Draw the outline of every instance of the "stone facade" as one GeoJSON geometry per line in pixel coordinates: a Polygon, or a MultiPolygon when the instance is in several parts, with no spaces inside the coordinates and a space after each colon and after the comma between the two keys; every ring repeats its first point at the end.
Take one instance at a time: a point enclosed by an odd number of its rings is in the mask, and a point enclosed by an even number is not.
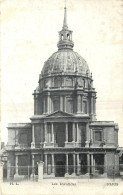
{"type": "Polygon", "coordinates": [[[118,125],[111,121],[96,121],[96,92],[94,87],[93,89],[93,79],[86,61],[77,53],[73,51],[74,44],[72,40],[72,31],[68,29],[66,18],[66,7],[65,10],[63,27],[59,34],[58,51],[53,54],[45,63],[39,78],[39,85],[33,93],[34,99],[34,115],[30,118],[32,122],[24,124],[8,124],[8,142],[6,148],[8,154],[7,163],[7,167],[15,166],[13,174],[8,167],[7,174],[8,178],[12,173],[15,177],[21,177],[21,172],[19,172],[19,167],[26,166],[31,166],[30,177],[39,173],[34,169],[40,161],[43,162],[44,171],[43,173],[44,177],[77,177],[81,178],[88,177],[104,177],[111,176],[115,170],[115,174],[119,174],[119,157],[117,147],[118,149],[118,125]]]}

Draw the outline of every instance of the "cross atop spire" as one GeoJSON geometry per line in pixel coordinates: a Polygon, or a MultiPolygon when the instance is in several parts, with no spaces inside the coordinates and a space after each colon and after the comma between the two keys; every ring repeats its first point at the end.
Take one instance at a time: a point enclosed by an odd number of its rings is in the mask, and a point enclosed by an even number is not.
{"type": "Polygon", "coordinates": [[[65,8],[66,6],[67,0],[65,0],[65,8]]]}
{"type": "Polygon", "coordinates": [[[66,0],[65,1],[64,14],[63,29],[68,29],[67,20],[67,11],[66,4],[66,0]]]}

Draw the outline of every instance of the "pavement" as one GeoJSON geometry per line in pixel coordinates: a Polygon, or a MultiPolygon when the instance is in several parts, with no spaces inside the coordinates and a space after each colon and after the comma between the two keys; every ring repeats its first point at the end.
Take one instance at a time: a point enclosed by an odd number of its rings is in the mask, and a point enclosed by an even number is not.
{"type": "Polygon", "coordinates": [[[119,179],[72,179],[56,178],[58,179],[44,179],[39,182],[30,182],[32,181],[25,182],[23,181],[19,182],[15,182],[11,183],[7,182],[1,183],[1,195],[70,195],[68,194],[75,195],[123,195],[123,180],[119,179]]]}

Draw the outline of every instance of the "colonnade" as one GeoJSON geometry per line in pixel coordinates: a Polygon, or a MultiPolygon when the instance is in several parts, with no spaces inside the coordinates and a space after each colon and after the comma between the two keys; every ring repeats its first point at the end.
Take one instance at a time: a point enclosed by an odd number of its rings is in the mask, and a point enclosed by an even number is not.
{"type": "MultiPolygon", "coordinates": [[[[85,95],[81,94],[77,94],[76,97],[76,109],[74,108],[73,112],[76,113],[83,113],[84,115],[84,109],[83,102],[87,103],[86,104],[87,109],[87,113],[85,114],[95,114],[96,112],[96,99],[95,95],[90,96],[90,102],[89,100],[89,96],[85,97],[85,95]]],[[[42,108],[42,113],[50,114],[50,113],[54,112],[53,103],[53,99],[52,99],[49,91],[48,94],[43,97],[42,108]]],[[[63,95],[59,95],[57,101],[58,99],[59,109],[61,111],[67,112],[67,97],[63,95]]],[[[37,99],[39,98],[35,98],[35,113],[36,115],[40,106],[40,103],[38,106],[38,101],[41,101],[37,99]]]]}
{"type": "MultiPolygon", "coordinates": [[[[44,138],[43,143],[47,144],[48,143],[52,144],[56,144],[56,138],[57,130],[55,128],[54,124],[60,124],[58,123],[51,122],[49,123],[51,128],[50,131],[49,135],[48,133],[48,124],[47,122],[41,124],[44,124],[43,135],[41,134],[42,137],[44,134],[44,138]],[[51,137],[48,137],[49,136],[51,137]]],[[[72,130],[71,128],[72,134],[72,141],[70,142],[74,143],[78,143],[77,144],[81,143],[80,133],[81,129],[79,127],[79,123],[77,122],[72,122],[72,130]]],[[[65,122],[65,126],[62,127],[65,128],[65,142],[66,144],[70,141],[68,139],[69,131],[68,133],[69,129],[68,131],[69,127],[68,129],[69,122],[65,122]]],[[[35,124],[32,124],[32,140],[31,147],[34,148],[35,148],[35,141],[36,143],[35,136],[35,124]]],[[[86,136],[85,134],[86,138],[85,136],[86,144],[89,140],[89,135],[90,137],[89,129],[89,125],[90,124],[86,123],[85,128],[86,136]]],[[[41,127],[42,129],[42,126],[41,127]]]]}
{"type": "MultiPolygon", "coordinates": [[[[73,165],[69,164],[69,160],[68,157],[70,153],[66,153],[65,156],[65,168],[66,166],[65,172],[65,176],[68,176],[69,174],[69,166],[71,167],[72,165],[73,169],[73,171],[72,175],[81,175],[81,173],[82,175],[81,170],[80,153],[72,153],[73,161],[73,165]]],[[[94,175],[95,173],[95,162],[94,153],[91,154],[89,153],[86,154],[87,158],[86,165],[83,165],[83,167],[86,171],[86,173],[84,174],[90,175],[90,174],[94,175]]],[[[55,169],[56,163],[54,159],[54,155],[58,155],[56,154],[51,154],[51,160],[52,158],[51,165],[52,171],[51,171],[52,173],[51,174],[55,175],[55,169]]],[[[44,159],[45,171],[45,175],[49,174],[48,173],[48,166],[47,155],[50,155],[48,154],[44,154],[44,159]]],[[[106,173],[107,170],[106,169],[107,164],[106,161],[106,156],[105,154],[101,154],[104,155],[104,165],[102,165],[102,168],[104,168],[104,173],[102,174],[106,173]]]]}
{"type": "MultiPolygon", "coordinates": [[[[81,163],[82,157],[80,160],[80,154],[82,154],[82,153],[78,153],[79,152],[73,153],[68,153],[68,152],[64,154],[65,156],[65,165],[62,165],[66,167],[65,172],[65,176],[68,176],[69,174],[69,166],[71,166],[71,164],[69,164],[69,155],[72,155],[73,161],[72,159],[73,164],[72,162],[73,171],[72,175],[81,175],[81,163]]],[[[51,175],[55,176],[56,168],[57,158],[55,158],[55,155],[58,155],[58,153],[44,153],[44,160],[43,159],[43,154],[41,154],[41,160],[44,161],[44,170],[44,174],[46,175],[50,174],[48,172],[48,167],[49,163],[48,159],[48,155],[50,155],[50,161],[51,175]]],[[[89,153],[83,153],[84,155],[86,155],[86,164],[84,168],[86,169],[86,174],[90,174],[94,175],[95,173],[95,160],[94,155],[97,153],[91,153],[87,152],[89,153]]],[[[18,176],[19,174],[18,170],[19,166],[18,167],[19,161],[19,155],[16,154],[15,157],[15,175],[18,176]]],[[[31,154],[31,159],[32,165],[31,163],[32,169],[32,174],[35,175],[34,166],[35,168],[35,155],[37,154],[31,154]]],[[[104,166],[104,173],[107,173],[107,160],[106,153],[101,154],[104,155],[104,165],[101,166],[104,166]]]]}
{"type": "MultiPolygon", "coordinates": [[[[75,154],[72,154],[73,160],[73,166],[72,164],[73,168],[73,173],[71,174],[77,174],[75,173],[79,174],[80,172],[80,164],[79,153],[75,154]],[[77,167],[77,171],[76,173],[76,169],[77,167]]],[[[65,155],[65,162],[66,164],[62,166],[65,166],[66,167],[65,171],[65,175],[69,175],[69,160],[68,158],[69,154],[67,152],[65,155]]],[[[52,173],[51,174],[55,175],[55,165],[56,167],[55,163],[56,164],[55,162],[54,155],[59,155],[57,154],[52,153],[51,156],[51,165],[52,171],[51,171],[52,173]]],[[[44,161],[45,170],[44,172],[46,176],[48,173],[48,164],[47,155],[50,155],[48,154],[44,154],[44,161]]]]}

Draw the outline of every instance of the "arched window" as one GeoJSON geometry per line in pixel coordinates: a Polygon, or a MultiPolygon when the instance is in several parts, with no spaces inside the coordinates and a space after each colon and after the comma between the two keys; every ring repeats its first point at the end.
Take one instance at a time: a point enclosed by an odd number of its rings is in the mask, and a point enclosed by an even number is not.
{"type": "Polygon", "coordinates": [[[60,87],[61,87],[61,78],[59,77],[55,77],[54,80],[54,87],[57,87],[55,88],[60,87]]]}

